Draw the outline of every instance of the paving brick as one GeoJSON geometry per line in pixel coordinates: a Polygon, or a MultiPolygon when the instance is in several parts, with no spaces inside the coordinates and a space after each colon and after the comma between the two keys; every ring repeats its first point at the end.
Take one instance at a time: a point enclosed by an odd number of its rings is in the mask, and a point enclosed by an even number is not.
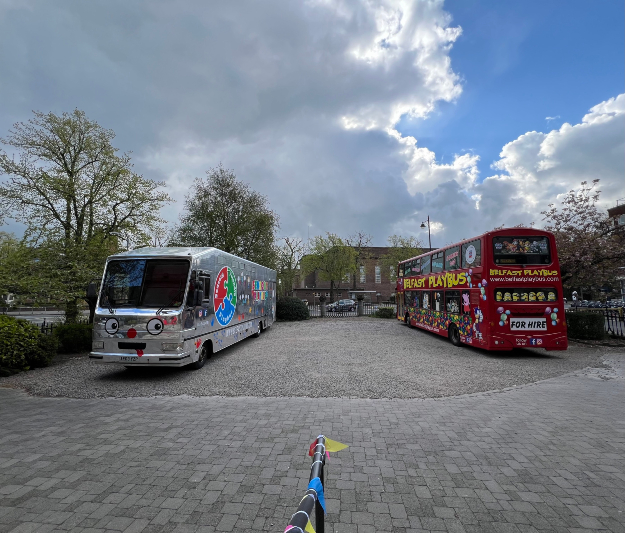
{"type": "Polygon", "coordinates": [[[74,400],[29,397],[15,390],[0,389],[0,427],[0,531],[128,531],[282,531],[306,489],[311,459],[306,455],[311,439],[320,432],[353,446],[334,455],[326,468],[327,531],[362,533],[393,531],[504,532],[625,531],[625,461],[622,451],[622,415],[611,406],[625,404],[625,387],[622,379],[596,380],[580,372],[512,390],[433,400],[382,400],[275,398],[141,398],[132,400],[74,400]],[[46,448],[37,445],[42,434],[46,434],[46,448]]]}

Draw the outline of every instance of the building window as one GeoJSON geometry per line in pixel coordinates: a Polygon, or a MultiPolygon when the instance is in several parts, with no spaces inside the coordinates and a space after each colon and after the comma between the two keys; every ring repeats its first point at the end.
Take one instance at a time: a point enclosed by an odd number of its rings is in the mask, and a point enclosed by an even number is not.
{"type": "Polygon", "coordinates": [[[347,272],[343,278],[343,282],[348,283],[350,282],[350,274],[348,273],[347,272]]]}
{"type": "Polygon", "coordinates": [[[322,295],[318,292],[315,292],[314,294],[313,292],[313,296],[318,298],[319,297],[322,295]]]}
{"type": "Polygon", "coordinates": [[[362,265],[360,267],[360,283],[365,283],[366,281],[365,267],[366,266],[362,265]]]}
{"type": "Polygon", "coordinates": [[[330,292],[326,292],[325,295],[325,296],[329,298],[330,296],[330,292]]]}
{"type": "Polygon", "coordinates": [[[342,292],[338,292],[337,294],[338,298],[342,298],[342,292]]]}
{"type": "Polygon", "coordinates": [[[375,267],[375,283],[381,283],[381,267],[377,265],[375,267]]]}

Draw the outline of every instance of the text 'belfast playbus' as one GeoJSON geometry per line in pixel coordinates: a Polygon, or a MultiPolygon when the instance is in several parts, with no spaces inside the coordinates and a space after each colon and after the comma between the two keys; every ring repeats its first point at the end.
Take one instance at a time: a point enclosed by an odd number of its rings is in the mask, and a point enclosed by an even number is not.
{"type": "Polygon", "coordinates": [[[492,350],[510,350],[515,347],[538,347],[550,350],[564,350],[568,347],[560,271],[554,236],[549,232],[525,228],[512,228],[492,232],[401,262],[397,273],[398,319],[405,321],[408,326],[415,326],[448,337],[454,345],[467,344],[492,350]]]}

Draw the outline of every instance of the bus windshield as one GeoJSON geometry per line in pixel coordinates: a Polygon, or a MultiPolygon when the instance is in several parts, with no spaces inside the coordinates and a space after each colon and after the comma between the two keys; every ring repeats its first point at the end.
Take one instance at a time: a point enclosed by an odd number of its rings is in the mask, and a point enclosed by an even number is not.
{"type": "Polygon", "coordinates": [[[171,307],[178,307],[182,305],[190,264],[185,260],[165,260],[130,259],[126,260],[113,260],[108,263],[100,296],[100,305],[106,307],[148,307],[152,308],[171,307]]]}
{"type": "Polygon", "coordinates": [[[543,265],[551,263],[551,256],[549,242],[548,238],[544,236],[530,236],[524,237],[504,236],[502,237],[493,237],[493,256],[495,264],[508,265],[543,265]]]}

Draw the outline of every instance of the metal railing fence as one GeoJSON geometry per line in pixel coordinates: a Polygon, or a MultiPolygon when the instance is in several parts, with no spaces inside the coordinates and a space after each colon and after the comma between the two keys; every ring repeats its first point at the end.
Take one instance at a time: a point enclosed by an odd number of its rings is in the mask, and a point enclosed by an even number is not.
{"type": "MultiPolygon", "coordinates": [[[[357,303],[353,308],[345,307],[347,308],[333,310],[330,306],[332,304],[325,304],[326,308],[326,317],[342,318],[343,317],[353,317],[358,316],[357,303]]],[[[369,316],[376,312],[378,309],[389,308],[396,310],[396,306],[393,304],[376,304],[367,302],[363,302],[363,316],[369,316]]],[[[308,306],[310,317],[321,317],[321,304],[317,304],[308,306]]]]}
{"type": "Polygon", "coordinates": [[[625,338],[625,313],[623,308],[598,308],[576,307],[572,307],[566,310],[567,313],[588,312],[603,314],[605,320],[604,324],[606,333],[614,337],[625,338]]]}

